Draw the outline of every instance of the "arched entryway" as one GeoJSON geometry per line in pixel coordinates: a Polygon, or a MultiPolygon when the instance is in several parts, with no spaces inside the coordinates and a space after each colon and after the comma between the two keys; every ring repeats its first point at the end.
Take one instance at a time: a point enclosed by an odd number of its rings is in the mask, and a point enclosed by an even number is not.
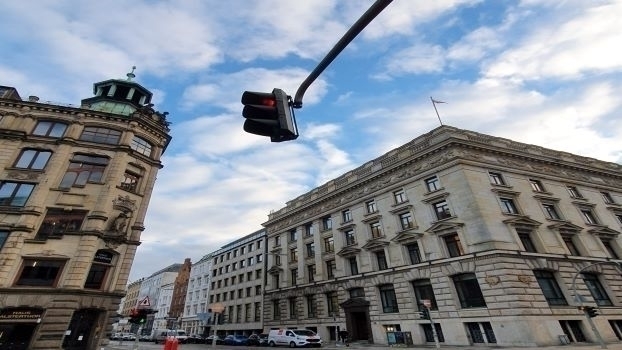
{"type": "Polygon", "coordinates": [[[352,298],[340,304],[344,311],[346,319],[346,325],[351,341],[365,341],[373,344],[373,338],[371,330],[371,323],[369,313],[369,301],[362,298],[352,298]]]}

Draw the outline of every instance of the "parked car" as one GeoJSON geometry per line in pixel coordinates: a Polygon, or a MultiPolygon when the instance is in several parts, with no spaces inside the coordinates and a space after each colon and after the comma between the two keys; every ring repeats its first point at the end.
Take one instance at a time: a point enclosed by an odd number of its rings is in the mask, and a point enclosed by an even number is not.
{"type": "Polygon", "coordinates": [[[187,339],[187,343],[197,344],[201,344],[205,343],[206,340],[205,339],[202,335],[194,334],[190,334],[187,339]]]}
{"type": "MultiPolygon", "coordinates": [[[[211,335],[205,338],[205,344],[213,344],[213,339],[214,337],[215,336],[211,335]]],[[[216,344],[219,345],[225,344],[224,343],[224,338],[217,336],[216,340],[216,344]]]]}
{"type": "Polygon", "coordinates": [[[248,341],[248,337],[247,337],[243,335],[229,335],[225,337],[224,341],[224,345],[236,345],[234,346],[241,345],[247,345],[248,341]]]}
{"type": "Polygon", "coordinates": [[[298,347],[309,346],[322,347],[322,339],[313,331],[305,329],[278,329],[276,330],[270,330],[268,338],[269,346],[275,346],[280,345],[292,347],[298,347]]]}
{"type": "Polygon", "coordinates": [[[142,335],[139,337],[139,341],[144,342],[148,342],[152,341],[152,337],[149,335],[142,335]]]}
{"type": "Polygon", "coordinates": [[[122,338],[122,340],[127,341],[135,341],[136,339],[136,335],[132,333],[123,333],[122,338]]]}
{"type": "Polygon", "coordinates": [[[122,333],[116,332],[117,333],[113,333],[110,338],[112,340],[118,340],[122,339],[122,333]]]}
{"type": "Polygon", "coordinates": [[[268,346],[268,335],[263,333],[259,334],[253,334],[248,337],[247,345],[264,346],[268,346]]]}

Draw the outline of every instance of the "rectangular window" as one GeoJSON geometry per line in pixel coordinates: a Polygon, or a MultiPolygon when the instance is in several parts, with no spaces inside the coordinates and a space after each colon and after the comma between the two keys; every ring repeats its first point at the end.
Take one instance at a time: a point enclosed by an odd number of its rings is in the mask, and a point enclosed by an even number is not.
{"type": "Polygon", "coordinates": [[[531,232],[529,231],[518,231],[518,236],[522,244],[525,251],[534,253],[538,252],[531,238],[531,232]]]}
{"type": "Polygon", "coordinates": [[[420,279],[412,282],[412,284],[414,291],[418,308],[420,311],[424,309],[423,300],[430,300],[430,310],[437,310],[438,308],[433,291],[432,285],[430,279],[420,279]]]}
{"type": "Polygon", "coordinates": [[[134,136],[130,144],[130,148],[141,154],[146,155],[144,156],[149,156],[151,155],[152,145],[147,141],[137,136],[134,136]]]}
{"type": "Polygon", "coordinates": [[[474,273],[463,273],[452,277],[460,303],[462,308],[469,308],[486,307],[485,300],[481,291],[480,286],[474,273]]]}
{"type": "MultiPolygon", "coordinates": [[[[606,239],[602,237],[600,239],[607,252],[609,256],[610,257],[614,259],[619,259],[619,256],[615,250],[613,246],[612,241],[611,239],[606,239]]],[[[1,243],[1,239],[0,238],[0,243],[1,243]]],[[[1,244],[0,245],[1,248],[1,244]]]]}
{"type": "Polygon", "coordinates": [[[345,240],[347,246],[356,244],[355,236],[354,234],[354,230],[348,230],[344,232],[345,240]]]}
{"type": "Polygon", "coordinates": [[[133,193],[137,193],[139,184],[141,177],[138,175],[128,171],[127,170],[124,174],[123,180],[120,184],[120,186],[123,190],[128,191],[133,193]]]}
{"type": "Polygon", "coordinates": [[[297,314],[296,299],[295,297],[292,297],[288,299],[289,309],[289,315],[290,319],[294,319],[297,318],[297,314]]]}
{"type": "Polygon", "coordinates": [[[15,284],[19,286],[44,286],[55,287],[65,263],[64,261],[56,260],[28,259],[24,259],[21,272],[20,272],[19,277],[15,284]]]}
{"type": "Polygon", "coordinates": [[[315,318],[317,314],[317,309],[316,304],[315,295],[308,295],[304,298],[306,298],[307,312],[308,318],[315,318]]]}
{"type": "Polygon", "coordinates": [[[377,209],[376,204],[374,200],[369,200],[371,201],[367,201],[366,204],[367,213],[373,213],[377,212],[377,209]]]}
{"type": "Polygon", "coordinates": [[[575,256],[579,256],[581,255],[579,251],[574,243],[572,236],[565,235],[561,237],[568,250],[570,254],[571,255],[575,256]]]}
{"type": "Polygon", "coordinates": [[[581,208],[580,211],[586,223],[591,224],[598,224],[598,222],[591,208],[581,208]]]}
{"type": "Polygon", "coordinates": [[[514,201],[512,198],[505,198],[501,197],[503,198],[499,198],[503,214],[511,214],[515,215],[519,213],[514,201]]]}
{"type": "Polygon", "coordinates": [[[359,273],[358,268],[357,260],[356,257],[351,257],[346,260],[348,260],[348,264],[350,269],[350,273],[351,275],[355,275],[359,273]]]}
{"type": "Polygon", "coordinates": [[[449,218],[452,216],[450,212],[449,207],[446,201],[442,201],[436,202],[431,205],[433,206],[436,216],[437,220],[441,220],[444,219],[449,218]]]}
{"type": "Polygon", "coordinates": [[[312,265],[308,265],[307,268],[307,272],[308,280],[309,282],[313,282],[315,281],[316,267],[314,264],[312,265]]]}
{"type": "Polygon", "coordinates": [[[375,252],[376,259],[378,267],[379,270],[383,270],[388,269],[388,266],[385,253],[384,251],[377,251],[379,252],[375,252]]]}
{"type": "Polygon", "coordinates": [[[64,134],[67,128],[67,124],[58,122],[46,121],[41,121],[37,123],[37,124],[32,134],[39,136],[44,136],[54,138],[61,138],[64,134]]]}
{"type": "Polygon", "coordinates": [[[400,204],[406,202],[407,200],[405,191],[402,189],[401,189],[394,192],[393,193],[395,204],[400,204]]]}
{"type": "Polygon", "coordinates": [[[281,244],[280,236],[275,236],[274,239],[275,244],[273,245],[277,246],[280,246],[281,244]]]}
{"type": "Polygon", "coordinates": [[[273,320],[280,320],[281,318],[279,302],[279,300],[273,300],[272,302],[273,320]]]}
{"type": "Polygon", "coordinates": [[[280,288],[280,276],[279,274],[275,274],[274,276],[273,274],[273,284],[275,288],[280,288]]]}
{"type": "Polygon", "coordinates": [[[559,220],[561,219],[560,215],[559,215],[555,205],[550,203],[543,203],[542,206],[545,213],[546,218],[553,220],[559,220]]]}
{"type": "Polygon", "coordinates": [[[612,306],[613,304],[607,294],[605,289],[600,282],[596,274],[588,273],[582,273],[583,279],[591,294],[594,300],[598,306],[612,306]]]}
{"type": "Polygon", "coordinates": [[[568,304],[554,276],[552,272],[543,270],[535,270],[534,274],[543,294],[549,305],[568,305],[568,304]]]}
{"type": "Polygon", "coordinates": [[[464,325],[466,325],[473,343],[497,343],[497,341],[492,328],[490,322],[468,322],[464,325]]]}
{"type": "Polygon", "coordinates": [[[464,255],[464,251],[462,247],[461,242],[457,233],[447,235],[443,237],[448,253],[450,257],[455,257],[459,256],[464,255]]]}
{"type": "Polygon", "coordinates": [[[348,209],[342,211],[342,220],[344,223],[352,221],[351,211],[348,209]]]}
{"type": "Polygon", "coordinates": [[[251,322],[252,318],[251,308],[251,304],[250,303],[246,303],[248,304],[245,304],[245,321],[247,322],[251,322]]]}
{"type": "Polygon", "coordinates": [[[259,322],[261,319],[261,303],[259,302],[255,302],[254,305],[254,320],[255,322],[259,322]]]}
{"type": "Polygon", "coordinates": [[[579,191],[578,191],[577,187],[573,186],[567,186],[567,190],[571,198],[583,198],[579,191]]]}
{"type": "Polygon", "coordinates": [[[52,154],[51,151],[40,150],[30,149],[26,149],[21,152],[19,157],[14,166],[14,167],[24,169],[40,170],[44,169],[46,165],[52,154]]]}
{"type": "Polygon", "coordinates": [[[382,228],[380,222],[374,222],[370,224],[369,224],[371,236],[373,238],[378,238],[383,237],[382,228]]]}
{"type": "Polygon", "coordinates": [[[118,144],[121,136],[121,132],[119,131],[106,128],[98,127],[85,127],[79,140],[107,144],[111,144],[115,145],[118,144]]]}
{"type": "Polygon", "coordinates": [[[0,181],[0,206],[20,207],[24,207],[35,186],[34,184],[14,182],[7,182],[0,181]]]}
{"type": "Polygon", "coordinates": [[[545,192],[544,186],[543,185],[541,181],[536,179],[529,179],[530,184],[533,191],[536,192],[545,192]]]}
{"type": "Polygon", "coordinates": [[[339,311],[338,298],[337,292],[334,291],[326,293],[327,303],[327,311],[329,316],[335,316],[339,315],[339,311]]]}
{"type": "Polygon", "coordinates": [[[289,231],[289,242],[293,242],[297,241],[297,230],[294,229],[289,231]]]}
{"type": "Polygon", "coordinates": [[[406,246],[411,264],[415,264],[423,262],[422,261],[420,253],[419,246],[417,242],[416,242],[406,245],[406,246]]]}
{"type": "Polygon", "coordinates": [[[440,184],[439,180],[437,176],[434,176],[427,179],[425,179],[425,184],[428,192],[432,192],[436,191],[440,189],[440,184]]]}
{"type": "Polygon", "coordinates": [[[305,237],[311,237],[313,234],[313,227],[311,223],[309,223],[304,226],[305,237]]]}
{"type": "Polygon", "coordinates": [[[79,231],[88,211],[76,210],[67,211],[59,208],[49,208],[47,211],[42,223],[36,235],[37,239],[45,239],[49,237],[59,237],[66,233],[79,231]]]}
{"type": "Polygon", "coordinates": [[[313,242],[311,243],[306,244],[306,250],[307,258],[311,258],[315,256],[315,246],[313,242]]]}
{"type": "MultiPolygon", "coordinates": [[[[428,323],[426,324],[421,324],[421,326],[424,332],[426,341],[430,343],[435,342],[434,335],[434,331],[433,333],[432,326],[428,323]]],[[[442,329],[439,323],[435,323],[434,326],[439,342],[445,342],[445,340],[443,334],[442,329]]]]}
{"type": "Polygon", "coordinates": [[[297,256],[297,249],[295,248],[291,249],[290,250],[290,255],[289,253],[290,262],[296,262],[298,261],[297,256]]]}
{"type": "Polygon", "coordinates": [[[324,238],[324,244],[325,252],[329,253],[334,252],[334,240],[332,236],[330,237],[328,237],[324,238]]]}
{"type": "Polygon", "coordinates": [[[274,257],[275,265],[279,266],[280,264],[281,266],[281,256],[279,255],[275,255],[274,257]]]}
{"type": "Polygon", "coordinates": [[[506,185],[502,175],[501,173],[491,172],[489,172],[489,176],[491,184],[496,185],[506,185]]]}
{"type": "Polygon", "coordinates": [[[291,283],[292,285],[296,285],[297,283],[298,273],[298,269],[296,268],[292,268],[290,272],[291,272],[291,283]]]}
{"type": "Polygon", "coordinates": [[[92,156],[84,155],[75,155],[71,161],[67,170],[59,186],[61,188],[69,188],[75,186],[85,186],[87,182],[98,183],[102,183],[103,174],[109,160],[107,157],[92,156]]]}
{"type": "Polygon", "coordinates": [[[601,195],[603,199],[604,203],[609,204],[615,204],[613,198],[610,193],[606,192],[601,192],[601,195]]]}
{"type": "Polygon", "coordinates": [[[109,269],[108,265],[93,263],[90,269],[85,282],[84,287],[86,289],[96,289],[98,290],[102,288],[109,269]]]}
{"type": "Polygon", "coordinates": [[[329,216],[322,218],[322,227],[323,231],[331,230],[332,228],[332,218],[329,216]]]}
{"type": "Polygon", "coordinates": [[[335,275],[336,269],[336,264],[335,260],[328,260],[330,261],[326,261],[327,277],[328,279],[332,279],[336,277],[335,275]]]}
{"type": "Polygon", "coordinates": [[[399,218],[402,230],[406,230],[409,229],[414,228],[414,221],[411,213],[409,212],[405,212],[407,213],[403,213],[399,214],[399,218]]]}
{"type": "Polygon", "coordinates": [[[9,232],[8,231],[0,230],[0,252],[6,242],[9,236],[9,232]]]}
{"type": "Polygon", "coordinates": [[[398,313],[399,311],[398,304],[394,288],[392,284],[380,285],[379,288],[380,296],[383,309],[383,313],[398,313]]]}
{"type": "Polygon", "coordinates": [[[261,294],[261,287],[263,286],[259,285],[256,285],[255,288],[255,294],[256,296],[260,296],[261,294]]]}

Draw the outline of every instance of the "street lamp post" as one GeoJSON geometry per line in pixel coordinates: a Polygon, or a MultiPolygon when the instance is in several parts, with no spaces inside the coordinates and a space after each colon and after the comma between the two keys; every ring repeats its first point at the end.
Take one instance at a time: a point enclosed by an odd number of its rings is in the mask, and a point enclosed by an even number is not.
{"type": "Polygon", "coordinates": [[[581,295],[577,294],[576,287],[576,280],[579,275],[585,270],[590,267],[602,264],[606,264],[611,263],[608,261],[603,261],[599,262],[593,263],[584,267],[577,271],[573,277],[572,284],[573,296],[575,304],[576,303],[580,310],[582,310],[594,334],[598,340],[601,346],[601,348],[606,349],[607,347],[602,338],[591,317],[583,306],[584,299],[581,295]]]}
{"type": "Polygon", "coordinates": [[[225,307],[222,303],[213,303],[215,304],[210,304],[210,309],[211,309],[214,316],[214,329],[212,343],[212,348],[216,349],[217,341],[217,328],[219,315],[224,311],[225,307]]]}

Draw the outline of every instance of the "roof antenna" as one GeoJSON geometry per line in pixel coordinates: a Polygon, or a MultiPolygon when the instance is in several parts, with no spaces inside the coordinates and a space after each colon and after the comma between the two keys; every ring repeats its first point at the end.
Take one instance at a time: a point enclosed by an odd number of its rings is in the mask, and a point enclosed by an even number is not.
{"type": "Polygon", "coordinates": [[[132,66],[132,68],[131,72],[130,72],[126,74],[127,78],[127,81],[131,81],[134,77],[135,79],[135,74],[133,73],[136,68],[136,66],[132,66]]]}

